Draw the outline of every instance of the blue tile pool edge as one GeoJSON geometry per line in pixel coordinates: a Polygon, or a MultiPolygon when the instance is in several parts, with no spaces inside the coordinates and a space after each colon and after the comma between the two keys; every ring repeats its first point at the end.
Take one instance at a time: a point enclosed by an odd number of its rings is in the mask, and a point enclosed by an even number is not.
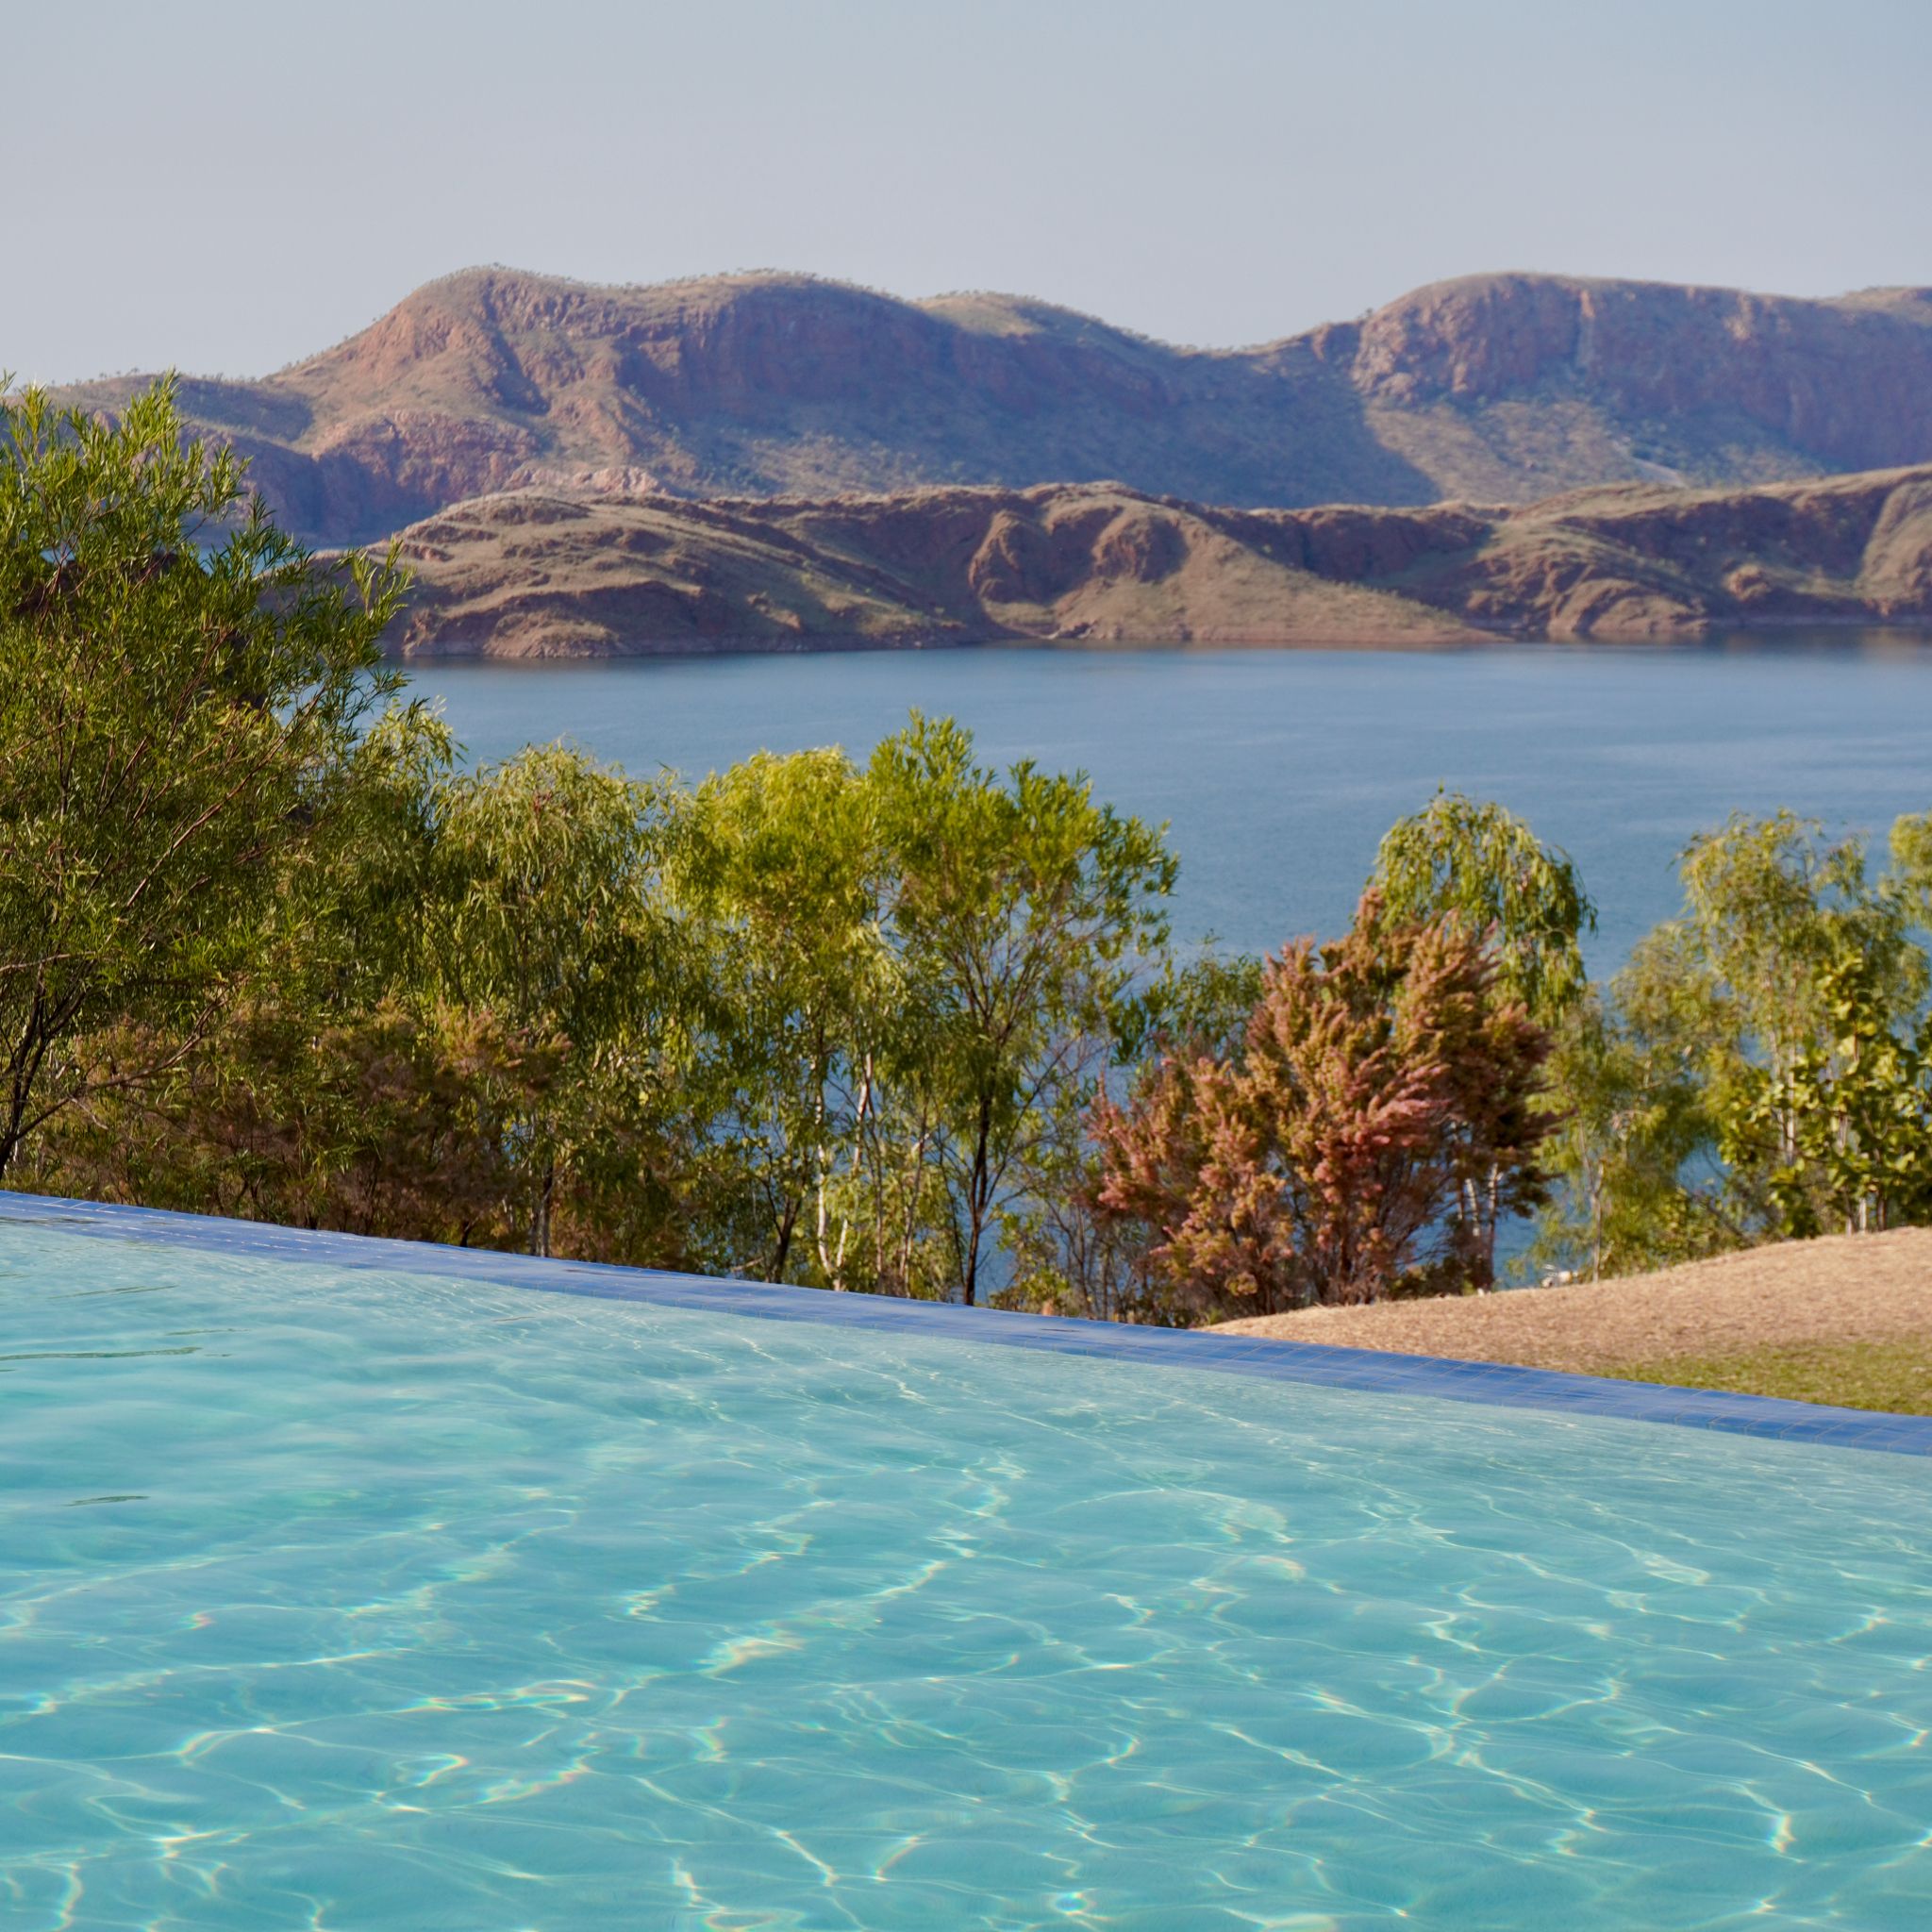
{"type": "Polygon", "coordinates": [[[1268,1379],[1685,1426],[1798,1442],[1932,1457],[1932,1418],[1852,1409],[1774,1398],[1611,1379],[1516,1366],[1201,1331],[1157,1328],[822,1291],[336,1233],[0,1191],[0,1221],[232,1256],[417,1274],[758,1318],[918,1334],[1072,1355],[1185,1367],[1268,1379]]]}

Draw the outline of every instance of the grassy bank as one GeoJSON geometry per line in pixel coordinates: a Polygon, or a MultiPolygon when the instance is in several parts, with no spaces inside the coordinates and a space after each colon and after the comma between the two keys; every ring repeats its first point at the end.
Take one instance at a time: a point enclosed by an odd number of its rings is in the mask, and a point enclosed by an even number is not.
{"type": "Polygon", "coordinates": [[[1858,1238],[1837,1237],[1750,1250],[1651,1274],[1485,1296],[1397,1302],[1358,1308],[1319,1308],[1231,1323],[1224,1328],[1310,1342],[1500,1362],[1890,1411],[1932,1414],[1932,1229],[1914,1228],[1858,1238]]]}

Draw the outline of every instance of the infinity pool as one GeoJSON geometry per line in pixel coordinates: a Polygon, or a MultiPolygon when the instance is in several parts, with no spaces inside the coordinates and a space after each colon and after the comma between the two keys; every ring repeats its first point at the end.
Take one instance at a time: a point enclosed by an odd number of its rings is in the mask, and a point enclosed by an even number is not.
{"type": "Polygon", "coordinates": [[[874,1331],[425,1274],[219,1251],[0,1218],[0,1920],[12,1929],[373,1932],[1132,1928],[1137,1932],[1315,1932],[1315,1928],[1923,1928],[1932,1913],[1932,1463],[1923,1457],[980,1342],[908,1327],[874,1331]]]}

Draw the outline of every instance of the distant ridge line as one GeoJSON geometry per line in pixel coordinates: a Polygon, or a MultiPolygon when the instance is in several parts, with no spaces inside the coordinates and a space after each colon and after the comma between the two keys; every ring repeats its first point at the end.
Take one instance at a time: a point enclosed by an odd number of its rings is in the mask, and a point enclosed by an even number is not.
{"type": "MultiPolygon", "coordinates": [[[[1630,481],[1727,490],[1932,461],[1932,290],[1881,289],[1824,300],[1586,276],[1491,273],[1428,285],[1357,318],[1241,348],[1178,347],[1054,304],[991,291],[957,291],[914,301],[802,271],[757,271],[615,286],[483,265],[439,275],[355,334],[258,380],[186,378],[182,399],[195,427],[236,445],[271,507],[302,538],[326,545],[374,541],[459,502],[554,473],[639,471],[674,497],[887,494],[960,484],[1018,488],[1109,480],[1185,501],[1249,508],[1533,502],[1564,491],[1630,481]]],[[[60,400],[111,413],[145,377],[119,376],[67,387],[60,400]]]]}

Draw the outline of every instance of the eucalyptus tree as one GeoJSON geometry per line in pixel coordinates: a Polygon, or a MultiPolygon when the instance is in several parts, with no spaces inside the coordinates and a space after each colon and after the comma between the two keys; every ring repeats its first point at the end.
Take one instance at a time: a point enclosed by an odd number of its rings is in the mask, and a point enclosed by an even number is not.
{"type": "Polygon", "coordinates": [[[1165,902],[1178,871],[1160,832],[1095,801],[1085,774],[1046,774],[1024,759],[1003,774],[974,762],[971,735],[952,722],[914,715],[909,728],[879,745],[868,768],[891,880],[891,915],[912,1046],[899,1059],[900,1102],[914,1108],[930,1135],[950,1262],[948,1291],[970,1304],[979,1299],[1001,1213],[1017,1196],[1063,1096],[1090,1076],[1118,1025],[1135,974],[1168,941],[1165,902]]]}
{"type": "Polygon", "coordinates": [[[874,788],[840,750],[824,748],[784,757],[759,754],[702,783],[677,811],[666,874],[674,900],[695,922],[709,966],[710,1084],[717,1092],[707,1174],[713,1218],[741,1193],[753,1201],[752,1247],[736,1263],[768,1279],[801,1278],[832,1289],[878,1285],[880,1232],[865,1235],[866,1166],[880,1156],[880,1121],[892,1103],[888,1088],[905,1056],[902,974],[888,927],[889,891],[874,788]]]}
{"type": "Polygon", "coordinates": [[[1552,1067],[1567,1118],[1551,1154],[1574,1198],[1545,1222],[1539,1246],[1552,1260],[1566,1252],[1594,1272],[1627,1272],[1771,1239],[1885,1224],[1932,1212],[1925,1186],[1932,1107],[1926,1049],[1924,856],[1929,845],[1923,820],[1906,819],[1893,828],[1891,870],[1875,878],[1862,838],[1831,839],[1818,823],[1783,811],[1760,819],[1738,815],[1694,840],[1682,856],[1683,911],[1649,935],[1561,1041],[1552,1067]]]}
{"type": "Polygon", "coordinates": [[[256,981],[289,902],[287,879],[344,813],[358,779],[358,734],[397,683],[379,664],[379,640],[404,586],[393,558],[322,564],[278,528],[243,486],[243,465],[231,451],[185,439],[171,382],[134,398],[116,423],[55,411],[40,391],[0,405],[0,1174],[32,1133],[79,1100],[150,1087],[187,1062],[241,991],[256,981]]]}
{"type": "Polygon", "coordinates": [[[1528,824],[1497,803],[1441,791],[1422,811],[1396,822],[1379,844],[1369,883],[1380,901],[1381,916],[1392,924],[1448,918],[1489,944],[1494,959],[1498,991],[1520,1002],[1534,1020],[1554,1024],[1589,984],[1581,948],[1583,936],[1595,929],[1595,909],[1568,854],[1541,841],[1528,824]]]}
{"type": "Polygon", "coordinates": [[[1788,1056],[1780,1069],[1753,1066],[1723,1119],[1723,1150],[1738,1165],[1763,1161],[1766,1188],[1788,1236],[1878,1231],[1932,1218],[1932,1023],[1923,1014],[1902,1021],[1882,961],[1840,933],[1831,957],[1819,964],[1815,982],[1828,1023],[1824,1033],[1788,1056]]]}
{"type": "Polygon", "coordinates": [[[1932,811],[1901,816],[1891,827],[1889,839],[1890,865],[1887,877],[1914,924],[1923,931],[1932,927],[1932,811]]]}
{"type": "Polygon", "coordinates": [[[1672,926],[1648,935],[1607,986],[1591,988],[1557,1029],[1547,1074],[1557,1119],[1543,1157],[1558,1186],[1540,1219],[1530,1258],[1543,1267],[1583,1273],[1592,1279],[1687,1261],[1750,1241],[1763,1229],[1769,1203],[1725,1166],[1710,1074],[1730,1038],[1727,1018],[1672,926]]]}
{"type": "MultiPolygon", "coordinates": [[[[1674,927],[1707,1008],[1724,1021],[1707,1073],[1726,1158],[1740,1184],[1772,1188],[1784,1233],[1808,1232],[1834,1213],[1832,1187],[1812,1147],[1825,1091],[1864,1059],[1868,1074],[1880,1041],[1903,1038],[1922,1008],[1927,986],[1927,958],[1913,937],[1911,898],[1895,878],[1873,878],[1865,841],[1856,836],[1831,841],[1818,823],[1783,811],[1763,819],[1735,817],[1691,842],[1682,861],[1686,906],[1674,927]]],[[[1840,1141],[1858,1133],[1846,1113],[1830,1131],[1840,1141]]],[[[1879,1124],[1868,1111],[1866,1132],[1879,1124]]]]}
{"type": "Polygon", "coordinates": [[[422,972],[431,994],[508,1026],[546,1077],[523,1086],[498,1130],[510,1142],[524,1176],[524,1237],[534,1253],[551,1252],[558,1204],[614,1162],[610,1184],[641,1195],[665,1177],[650,1171],[655,1139],[675,1103],[676,1072],[685,1044],[676,936],[664,913],[658,883],[662,843],[661,812],[655,791],[562,745],[529,748],[502,764],[454,776],[440,789],[432,875],[423,910],[422,972]]]}
{"type": "Polygon", "coordinates": [[[1874,987],[1894,1011],[1908,1011],[1924,992],[1924,956],[1911,941],[1908,904],[1890,880],[1874,880],[1862,838],[1828,839],[1820,823],[1783,810],[1760,820],[1739,815],[1692,841],[1680,861],[1686,899],[1677,927],[1717,995],[1727,1001],[1774,1074],[1829,1028],[1829,1001],[1822,974],[1846,947],[1865,955],[1873,970],[1874,987]]]}

